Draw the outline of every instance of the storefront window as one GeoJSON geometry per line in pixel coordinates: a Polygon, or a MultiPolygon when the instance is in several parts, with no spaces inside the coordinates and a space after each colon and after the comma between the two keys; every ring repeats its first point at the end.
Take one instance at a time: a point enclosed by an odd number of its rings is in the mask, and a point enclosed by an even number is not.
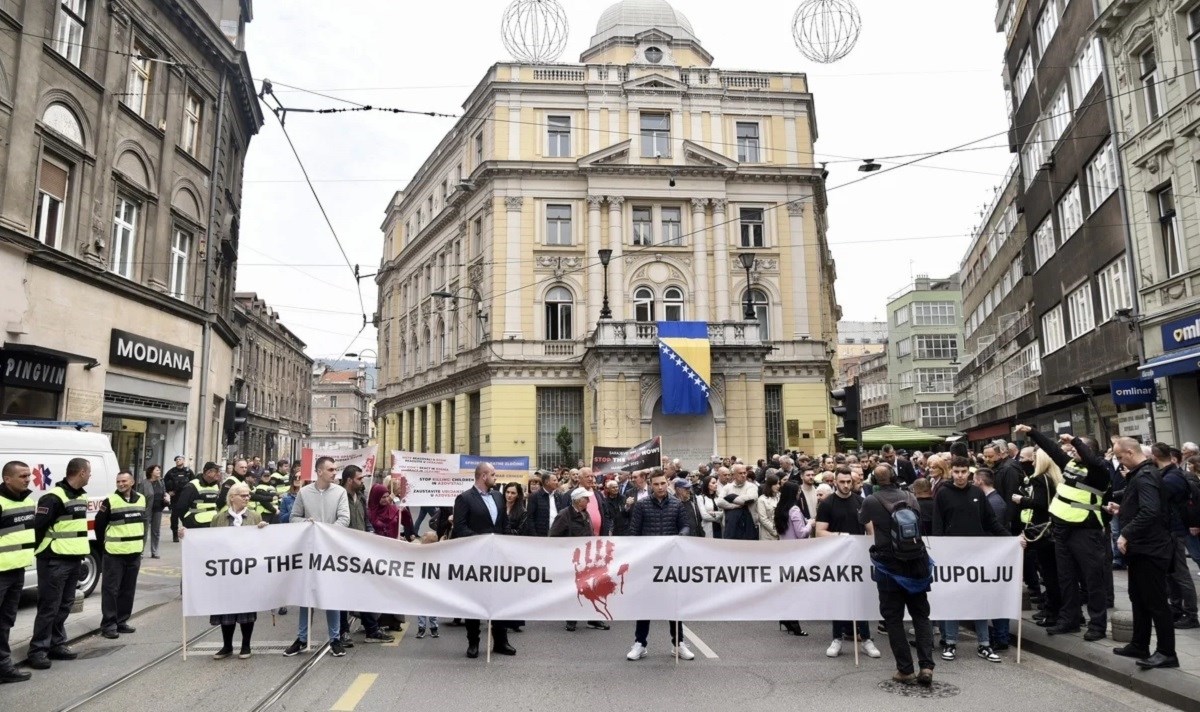
{"type": "Polygon", "coordinates": [[[11,386],[2,386],[0,390],[0,405],[0,418],[7,419],[22,419],[55,420],[58,416],[60,394],[47,391],[11,386]]]}

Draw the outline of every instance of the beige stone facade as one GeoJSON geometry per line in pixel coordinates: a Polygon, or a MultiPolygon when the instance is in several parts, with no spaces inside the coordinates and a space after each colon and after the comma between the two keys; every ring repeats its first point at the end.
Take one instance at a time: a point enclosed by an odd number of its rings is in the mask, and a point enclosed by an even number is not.
{"type": "Polygon", "coordinates": [[[87,421],[110,436],[120,464],[138,472],[184,453],[192,462],[221,458],[221,416],[232,386],[234,334],[231,314],[237,247],[243,161],[247,145],[262,123],[246,56],[220,28],[238,34],[250,14],[250,2],[203,5],[195,0],[106,2],[102,3],[0,2],[0,51],[0,172],[0,327],[4,329],[1,360],[12,369],[0,384],[0,418],[87,421]]]}
{"type": "Polygon", "coordinates": [[[366,447],[372,438],[373,399],[367,390],[366,369],[350,370],[333,370],[323,364],[318,364],[312,372],[311,401],[311,433],[305,442],[305,446],[320,449],[352,449],[366,447]]]}
{"type": "Polygon", "coordinates": [[[697,462],[722,452],[751,457],[793,446],[811,452],[831,451],[833,430],[828,400],[839,312],[833,292],[835,267],[826,242],[824,180],[811,158],[817,127],[804,74],[719,70],[677,11],[635,28],[621,8],[646,4],[629,0],[606,11],[580,64],[539,65],[504,63],[493,65],[465,102],[466,116],[438,145],[406,189],[386,208],[384,256],[379,275],[380,441],[383,449],[528,456],[541,467],[562,462],[554,437],[564,425],[572,435],[572,459],[590,457],[591,446],[631,444],[662,434],[666,455],[697,462]],[[660,321],[707,321],[713,363],[709,415],[689,418],[662,415],[656,325],[660,321]],[[737,256],[752,254],[750,320],[743,315],[748,277],[737,256]],[[598,253],[612,250],[606,278],[598,253]],[[606,292],[612,317],[600,319],[606,292]]]}

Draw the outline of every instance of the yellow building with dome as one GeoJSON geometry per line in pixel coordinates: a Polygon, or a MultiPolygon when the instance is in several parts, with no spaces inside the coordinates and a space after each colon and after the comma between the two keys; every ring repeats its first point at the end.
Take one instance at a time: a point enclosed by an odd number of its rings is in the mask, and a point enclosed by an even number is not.
{"type": "Polygon", "coordinates": [[[812,163],[817,121],[805,74],[718,69],[685,16],[663,0],[625,0],[605,9],[579,64],[496,63],[464,102],[464,116],[434,149],[404,191],[396,193],[385,210],[383,259],[378,275],[379,390],[377,408],[380,449],[527,456],[540,468],[589,458],[592,445],[631,445],[661,434],[665,453],[691,468],[719,453],[751,460],[789,448],[817,454],[832,451],[836,424],[828,398],[836,356],[835,266],[826,241],[826,198],[822,169],[812,163]],[[709,411],[703,416],[663,415],[656,324],[660,321],[707,321],[712,365],[709,411]],[[564,427],[571,437],[571,458],[565,458],[558,437],[564,427]],[[611,251],[606,269],[600,251],[611,251]]]}

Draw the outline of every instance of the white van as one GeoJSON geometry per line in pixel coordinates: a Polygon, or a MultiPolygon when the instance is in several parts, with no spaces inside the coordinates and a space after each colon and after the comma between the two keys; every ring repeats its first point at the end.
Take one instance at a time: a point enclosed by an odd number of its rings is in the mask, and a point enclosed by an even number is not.
{"type": "MultiPolygon", "coordinates": [[[[35,501],[60,482],[65,475],[67,463],[71,458],[84,457],[91,463],[91,478],[87,487],[88,499],[89,538],[91,542],[91,553],[85,558],[78,589],[85,598],[93,592],[100,578],[100,553],[95,542],[93,527],[94,517],[101,501],[116,490],[115,480],[120,468],[107,436],[100,433],[77,431],[68,427],[32,426],[0,421],[0,465],[15,460],[25,462],[31,469],[33,476],[30,484],[31,496],[35,501]]],[[[36,563],[28,568],[26,574],[26,589],[37,588],[36,563]]]]}

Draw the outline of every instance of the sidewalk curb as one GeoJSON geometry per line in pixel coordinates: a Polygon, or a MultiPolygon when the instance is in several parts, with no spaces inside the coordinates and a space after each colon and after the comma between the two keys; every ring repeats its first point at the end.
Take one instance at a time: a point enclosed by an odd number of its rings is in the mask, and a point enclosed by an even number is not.
{"type": "Polygon", "coordinates": [[[1078,636],[1056,636],[1051,640],[1038,628],[1026,625],[1026,631],[1033,627],[1034,636],[1022,638],[1023,650],[1128,689],[1154,701],[1188,711],[1196,710],[1196,702],[1200,697],[1200,681],[1192,675],[1175,670],[1139,670],[1131,659],[1113,655],[1110,646],[1084,641],[1078,636]]]}
{"type": "MultiPolygon", "coordinates": [[[[99,633],[101,616],[98,610],[88,613],[71,615],[66,621],[67,644],[71,645],[83,639],[99,633]]],[[[162,590],[147,593],[136,598],[130,620],[181,598],[181,594],[177,591],[162,590]]],[[[19,665],[24,663],[28,656],[30,637],[22,640],[12,642],[11,659],[19,665]]]]}

